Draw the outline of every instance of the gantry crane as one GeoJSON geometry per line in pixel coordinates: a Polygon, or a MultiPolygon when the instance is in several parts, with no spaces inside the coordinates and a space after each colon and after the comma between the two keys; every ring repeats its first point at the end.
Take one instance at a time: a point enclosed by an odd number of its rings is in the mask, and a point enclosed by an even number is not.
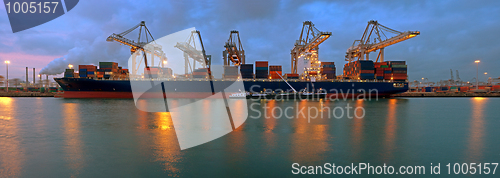
{"type": "Polygon", "coordinates": [[[451,77],[451,81],[455,81],[454,78],[452,69],[450,69],[451,77]]]}
{"type": "Polygon", "coordinates": [[[317,59],[318,46],[327,39],[331,36],[332,32],[322,32],[317,29],[311,21],[304,21],[302,29],[299,39],[295,43],[293,48],[291,51],[291,67],[292,73],[297,73],[299,57],[307,53],[312,56],[310,59],[310,63],[313,65],[318,65],[317,67],[319,68],[319,66],[317,59]]]}
{"type": "Polygon", "coordinates": [[[242,45],[239,35],[239,31],[233,30],[230,34],[228,41],[226,42],[224,46],[226,50],[223,51],[223,55],[224,65],[230,65],[231,62],[234,66],[238,66],[241,64],[245,64],[245,52],[242,45]]]}
{"type": "Polygon", "coordinates": [[[202,67],[207,68],[210,72],[211,60],[211,55],[206,55],[204,47],[201,36],[200,31],[196,30],[192,31],[190,36],[186,42],[179,42],[174,46],[184,52],[185,64],[185,74],[187,74],[194,71],[196,66],[196,62],[201,63],[202,67]],[[200,43],[201,50],[200,52],[197,48],[196,42],[196,39],[199,39],[200,43]],[[192,65],[189,59],[190,58],[194,59],[193,60],[192,65]]]}
{"type": "Polygon", "coordinates": [[[412,31],[400,32],[389,28],[385,26],[378,23],[377,21],[372,20],[369,21],[361,39],[362,40],[355,40],[353,44],[347,51],[345,56],[346,60],[350,62],[356,60],[369,60],[369,53],[379,50],[379,53],[377,57],[376,61],[377,63],[380,59],[380,63],[384,61],[384,49],[389,46],[400,42],[414,37],[421,33],[418,31],[412,31]],[[384,32],[385,31],[390,33],[397,34],[394,37],[388,38],[384,32]],[[372,42],[372,34],[374,34],[373,40],[372,42]]]}
{"type": "Polygon", "coordinates": [[[124,32],[117,34],[114,33],[108,37],[107,37],[106,41],[110,42],[115,41],[130,47],[132,56],[132,67],[131,71],[133,76],[136,76],[140,65],[137,65],[136,59],[138,55],[137,51],[142,51],[142,55],[140,63],[142,62],[142,59],[144,59],[146,69],[150,67],[147,60],[147,54],[151,54],[151,63],[154,67],[154,58],[155,56],[160,58],[158,66],[164,67],[162,66],[167,60],[166,56],[162,49],[161,45],[156,44],[153,37],[148,29],[145,24],[145,21],[141,21],[139,24],[129,29],[124,32]],[[133,31],[139,27],[139,36],[137,42],[124,37],[126,35],[133,31]],[[144,34],[146,40],[141,42],[141,34],[144,34]],[[150,42],[154,42],[150,44],[150,42]]]}

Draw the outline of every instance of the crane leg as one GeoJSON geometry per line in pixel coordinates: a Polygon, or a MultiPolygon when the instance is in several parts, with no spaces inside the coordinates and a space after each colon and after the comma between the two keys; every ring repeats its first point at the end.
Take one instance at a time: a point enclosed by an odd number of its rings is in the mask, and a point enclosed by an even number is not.
{"type": "Polygon", "coordinates": [[[184,52],[185,66],[185,74],[188,74],[188,70],[190,67],[190,66],[187,54],[185,53],[184,52]]]}
{"type": "Polygon", "coordinates": [[[230,65],[228,63],[228,59],[227,54],[228,54],[227,50],[224,50],[223,52],[223,56],[224,66],[230,65]]]}
{"type": "Polygon", "coordinates": [[[150,57],[152,66],[150,67],[154,67],[154,54],[153,53],[149,54],[152,56],[150,57]]]}
{"type": "Polygon", "coordinates": [[[380,51],[380,62],[384,62],[384,49],[386,48],[381,48],[380,51]]]}
{"type": "Polygon", "coordinates": [[[137,55],[138,54],[134,53],[132,55],[132,75],[135,77],[137,75],[136,66],[136,61],[137,55]]]}

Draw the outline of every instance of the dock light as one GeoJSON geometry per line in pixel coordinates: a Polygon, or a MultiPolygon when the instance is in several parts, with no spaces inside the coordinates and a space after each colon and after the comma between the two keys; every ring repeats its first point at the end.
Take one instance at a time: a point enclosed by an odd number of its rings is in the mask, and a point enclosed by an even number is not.
{"type": "Polygon", "coordinates": [[[487,72],[483,73],[486,75],[487,75],[487,72]]]}
{"type": "Polygon", "coordinates": [[[10,61],[5,61],[6,64],[10,64],[10,61]]]}
{"type": "Polygon", "coordinates": [[[165,64],[169,63],[167,61],[163,61],[163,64],[167,65],[165,64]]]}
{"type": "Polygon", "coordinates": [[[73,67],[74,66],[70,64],[68,65],[69,69],[72,69],[73,67]]]}
{"type": "Polygon", "coordinates": [[[481,60],[476,60],[475,63],[479,63],[480,61],[481,60]]]}

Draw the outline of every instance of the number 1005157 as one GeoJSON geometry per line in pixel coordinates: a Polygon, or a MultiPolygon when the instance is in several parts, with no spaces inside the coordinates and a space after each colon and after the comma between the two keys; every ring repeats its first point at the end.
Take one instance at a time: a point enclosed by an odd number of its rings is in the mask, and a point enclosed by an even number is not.
{"type": "Polygon", "coordinates": [[[13,2],[11,5],[11,2],[9,2],[5,4],[7,12],[8,13],[55,13],[57,7],[59,3],[60,2],[13,2]]]}
{"type": "Polygon", "coordinates": [[[448,174],[494,174],[496,173],[496,169],[499,163],[465,163],[461,164],[459,163],[455,163],[453,164],[449,163],[446,165],[448,169],[448,174]]]}

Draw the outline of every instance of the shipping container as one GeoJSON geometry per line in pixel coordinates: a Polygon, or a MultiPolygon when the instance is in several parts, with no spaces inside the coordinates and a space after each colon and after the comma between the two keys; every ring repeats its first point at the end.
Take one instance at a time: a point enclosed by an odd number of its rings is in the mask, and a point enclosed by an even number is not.
{"type": "Polygon", "coordinates": [[[255,67],[268,67],[268,61],[256,61],[255,63],[255,67]]]}

